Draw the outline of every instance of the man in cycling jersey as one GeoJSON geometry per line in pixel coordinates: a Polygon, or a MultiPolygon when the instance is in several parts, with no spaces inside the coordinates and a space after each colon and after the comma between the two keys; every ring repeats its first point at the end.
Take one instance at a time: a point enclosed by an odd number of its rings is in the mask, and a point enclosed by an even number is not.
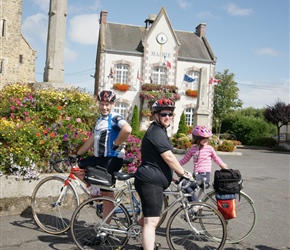
{"type": "MultiPolygon", "coordinates": [[[[101,115],[97,119],[94,129],[91,135],[81,148],[77,152],[78,158],[87,152],[90,148],[94,147],[94,155],[80,160],[78,160],[78,166],[83,169],[89,166],[94,166],[98,165],[107,168],[108,172],[113,175],[114,172],[120,170],[123,164],[123,158],[118,157],[119,152],[117,150],[120,144],[126,141],[131,132],[132,128],[124,118],[120,114],[113,111],[116,98],[116,95],[112,91],[104,90],[98,94],[99,108],[101,115]]],[[[105,196],[114,197],[114,192],[105,190],[101,190],[101,196],[105,196]]],[[[106,215],[114,208],[112,207],[104,205],[104,215],[106,215]]]]}

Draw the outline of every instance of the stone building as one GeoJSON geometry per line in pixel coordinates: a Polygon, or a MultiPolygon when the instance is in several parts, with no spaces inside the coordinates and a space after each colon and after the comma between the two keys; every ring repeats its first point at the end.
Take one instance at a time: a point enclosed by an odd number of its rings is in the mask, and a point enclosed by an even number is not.
{"type": "Polygon", "coordinates": [[[108,11],[101,11],[100,18],[99,38],[96,59],[95,82],[95,93],[105,89],[113,89],[117,95],[115,110],[121,113],[126,119],[131,120],[132,112],[135,104],[140,112],[140,118],[141,129],[147,129],[151,117],[146,115],[155,99],[146,90],[162,88],[158,96],[169,96],[170,89],[177,87],[179,89],[171,95],[176,99],[176,108],[172,126],[168,130],[169,136],[177,131],[181,113],[185,113],[187,125],[193,126],[197,124],[212,127],[213,93],[214,87],[210,80],[215,74],[216,59],[206,38],[206,23],[201,23],[195,28],[195,32],[180,31],[174,30],[164,7],[162,7],[158,15],[151,14],[145,21],[145,26],[135,26],[108,22],[108,11]],[[188,92],[195,93],[188,97],[188,92]]]}
{"type": "Polygon", "coordinates": [[[0,0],[1,5],[0,20],[0,88],[2,88],[4,84],[8,83],[23,82],[27,83],[35,81],[35,71],[36,51],[32,49],[21,33],[22,7],[22,0],[0,0]]]}

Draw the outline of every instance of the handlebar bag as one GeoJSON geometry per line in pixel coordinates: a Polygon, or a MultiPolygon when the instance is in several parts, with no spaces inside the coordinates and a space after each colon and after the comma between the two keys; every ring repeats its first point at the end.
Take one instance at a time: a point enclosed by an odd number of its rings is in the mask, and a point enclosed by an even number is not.
{"type": "Polygon", "coordinates": [[[244,187],[243,180],[241,174],[239,170],[227,169],[222,169],[220,170],[216,170],[214,174],[214,181],[213,185],[216,192],[222,194],[231,194],[240,193],[240,190],[244,187]]]}
{"type": "Polygon", "coordinates": [[[107,169],[100,166],[96,166],[94,167],[87,167],[86,170],[87,168],[86,174],[84,180],[90,184],[102,186],[107,186],[109,187],[113,185],[113,178],[111,174],[109,173],[108,173],[107,169]]]}

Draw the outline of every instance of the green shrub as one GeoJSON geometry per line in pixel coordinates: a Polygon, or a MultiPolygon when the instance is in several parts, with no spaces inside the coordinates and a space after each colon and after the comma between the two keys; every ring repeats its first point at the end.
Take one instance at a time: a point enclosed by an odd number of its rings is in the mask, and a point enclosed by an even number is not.
{"type": "Polygon", "coordinates": [[[219,145],[218,148],[219,151],[228,152],[233,152],[235,148],[234,143],[230,140],[225,140],[222,142],[223,143],[219,145]]]}
{"type": "Polygon", "coordinates": [[[138,107],[135,104],[133,111],[131,122],[132,131],[131,133],[132,135],[136,135],[139,131],[140,130],[139,115],[138,107]]]}
{"type": "MultiPolygon", "coordinates": [[[[69,154],[76,153],[77,150],[90,135],[98,113],[96,106],[96,101],[94,97],[77,89],[69,90],[44,89],[34,90],[31,85],[23,84],[8,84],[0,91],[0,170],[5,174],[13,174],[27,178],[33,178],[39,175],[39,172],[46,172],[48,167],[48,159],[64,157],[69,154]]],[[[92,148],[87,154],[92,154],[92,148]]]]}
{"type": "Polygon", "coordinates": [[[260,118],[257,118],[252,116],[246,117],[248,116],[236,115],[231,115],[224,119],[222,127],[222,131],[226,132],[230,134],[235,134],[237,138],[238,142],[239,141],[244,145],[253,145],[253,142],[257,139],[265,137],[271,137],[275,135],[276,130],[275,126],[272,125],[268,123],[260,118]]]}
{"type": "Polygon", "coordinates": [[[180,117],[180,119],[178,129],[177,134],[187,134],[188,132],[188,128],[187,126],[184,112],[183,112],[180,117]]]}
{"type": "Polygon", "coordinates": [[[209,146],[210,145],[217,151],[218,150],[219,140],[218,136],[214,135],[210,138],[209,142],[209,146]]]}
{"type": "Polygon", "coordinates": [[[172,141],[173,147],[174,147],[178,149],[187,149],[191,147],[192,145],[192,141],[191,137],[188,136],[188,135],[181,133],[180,134],[176,133],[176,135],[175,133],[171,139],[171,143],[172,141]]]}
{"type": "Polygon", "coordinates": [[[277,141],[273,138],[265,137],[263,138],[259,138],[255,139],[252,143],[252,145],[259,146],[271,147],[275,147],[277,145],[277,141]]]}
{"type": "Polygon", "coordinates": [[[135,136],[141,140],[142,140],[146,132],[146,130],[141,130],[137,132],[136,131],[135,136]]]}

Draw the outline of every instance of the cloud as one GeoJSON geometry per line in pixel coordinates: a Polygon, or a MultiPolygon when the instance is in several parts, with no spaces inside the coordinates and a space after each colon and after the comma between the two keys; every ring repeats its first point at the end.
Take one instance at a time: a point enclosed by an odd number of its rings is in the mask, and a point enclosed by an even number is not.
{"type": "Polygon", "coordinates": [[[89,45],[96,45],[96,44],[98,40],[99,26],[99,15],[95,14],[88,14],[86,15],[82,15],[74,16],[69,22],[69,24],[68,35],[71,40],[77,43],[89,45]]]}
{"type": "Polygon", "coordinates": [[[290,97],[289,80],[287,80],[282,83],[277,84],[273,84],[273,82],[265,81],[261,81],[257,82],[249,81],[246,82],[238,81],[239,95],[239,99],[243,100],[243,108],[249,107],[260,108],[266,107],[268,105],[273,105],[278,98],[282,101],[286,102],[286,104],[290,104],[290,97]]]}
{"type": "Polygon", "coordinates": [[[41,9],[48,12],[49,10],[49,4],[50,0],[32,0],[36,6],[37,5],[41,9]]]}
{"type": "Polygon", "coordinates": [[[65,46],[64,58],[65,56],[65,61],[72,62],[70,61],[74,61],[76,60],[78,56],[76,52],[66,47],[65,46]]]}
{"type": "Polygon", "coordinates": [[[179,6],[183,9],[188,9],[186,8],[190,7],[190,4],[185,0],[178,0],[178,2],[179,6]]]}
{"type": "MultiPolygon", "coordinates": [[[[101,0],[94,0],[90,5],[84,4],[81,2],[76,2],[72,5],[69,4],[68,7],[68,12],[70,15],[75,14],[80,14],[92,12],[95,13],[100,7],[101,9],[102,3],[101,5],[101,0]]],[[[70,3],[69,0],[68,3],[70,3]]]]}
{"type": "Polygon", "coordinates": [[[230,3],[224,8],[227,10],[228,14],[232,15],[233,16],[248,16],[252,14],[253,14],[253,13],[252,9],[245,9],[241,8],[234,4],[230,3]]]}
{"type": "Polygon", "coordinates": [[[35,39],[36,40],[40,40],[42,42],[46,43],[47,37],[47,36],[48,16],[41,13],[38,13],[25,19],[22,25],[22,33],[29,43],[34,44],[35,39]]]}
{"type": "Polygon", "coordinates": [[[279,56],[279,52],[272,48],[259,48],[261,49],[256,49],[254,52],[258,55],[264,55],[275,56],[279,56]]]}
{"type": "Polygon", "coordinates": [[[210,11],[207,11],[203,12],[199,12],[196,16],[197,18],[202,19],[213,18],[217,18],[217,16],[214,16],[210,11]]]}

